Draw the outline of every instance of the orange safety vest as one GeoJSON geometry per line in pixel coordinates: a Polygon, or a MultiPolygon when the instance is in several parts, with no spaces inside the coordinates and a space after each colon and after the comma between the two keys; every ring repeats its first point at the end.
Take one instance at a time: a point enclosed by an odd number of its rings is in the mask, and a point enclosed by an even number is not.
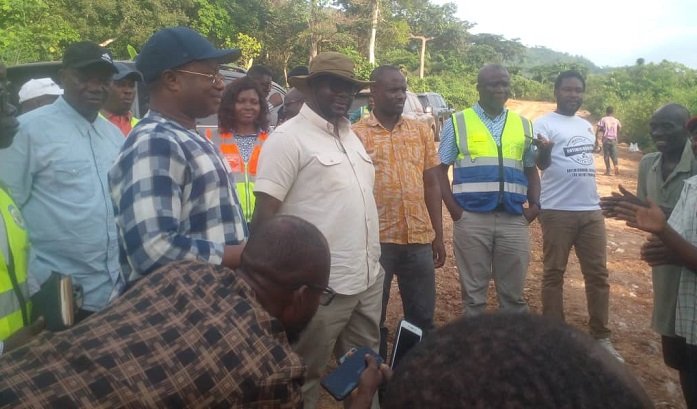
{"type": "Polygon", "coordinates": [[[248,222],[251,221],[255,205],[254,186],[259,157],[263,143],[268,137],[267,131],[260,131],[257,138],[256,144],[249,158],[248,162],[244,162],[238,146],[235,142],[232,133],[223,133],[219,134],[220,142],[219,146],[223,155],[228,162],[235,180],[236,192],[245,218],[248,222]]]}

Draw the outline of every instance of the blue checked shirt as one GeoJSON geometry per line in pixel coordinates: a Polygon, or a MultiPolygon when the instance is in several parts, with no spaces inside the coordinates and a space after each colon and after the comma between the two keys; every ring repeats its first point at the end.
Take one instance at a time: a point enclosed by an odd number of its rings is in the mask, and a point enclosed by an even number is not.
{"type": "MultiPolygon", "coordinates": [[[[456,140],[452,118],[449,118],[445,123],[442,129],[440,137],[439,154],[442,164],[451,165],[456,161],[459,151],[456,140]]],[[[508,110],[504,109],[500,114],[493,118],[489,117],[478,102],[472,108],[477,114],[489,131],[498,146],[501,144],[501,138],[508,110]]],[[[523,161],[525,167],[535,167],[536,154],[534,145],[530,145],[528,149],[524,152],[523,161]]]]}
{"type": "Polygon", "coordinates": [[[225,245],[241,244],[247,237],[247,227],[242,216],[229,166],[212,143],[193,130],[189,130],[151,110],[131,132],[109,175],[112,199],[114,204],[124,267],[132,280],[177,260],[199,260],[214,264],[221,264],[225,245]]]}

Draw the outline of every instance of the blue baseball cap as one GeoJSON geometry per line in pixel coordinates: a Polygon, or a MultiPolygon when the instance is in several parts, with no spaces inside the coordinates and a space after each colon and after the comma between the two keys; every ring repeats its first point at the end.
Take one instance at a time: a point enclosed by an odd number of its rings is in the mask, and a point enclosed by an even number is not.
{"type": "Polygon", "coordinates": [[[239,49],[217,49],[204,37],[199,33],[187,27],[164,28],[152,35],[144,45],[136,58],[136,68],[141,72],[146,83],[155,81],[163,71],[184,65],[193,61],[208,60],[216,60],[220,63],[229,63],[240,57],[241,53],[239,49]]]}

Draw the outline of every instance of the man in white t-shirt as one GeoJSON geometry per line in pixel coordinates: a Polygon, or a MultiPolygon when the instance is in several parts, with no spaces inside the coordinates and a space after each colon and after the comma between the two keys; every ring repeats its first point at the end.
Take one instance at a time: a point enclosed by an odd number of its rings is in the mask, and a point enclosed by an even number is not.
{"type": "Polygon", "coordinates": [[[582,103],[585,90],[585,80],[577,71],[565,71],[558,75],[554,89],[557,106],[556,111],[539,118],[533,126],[540,139],[548,139],[549,143],[543,145],[537,160],[537,167],[543,171],[541,181],[541,209],[540,219],[543,235],[543,256],[544,270],[542,286],[543,315],[564,320],[563,303],[563,279],[572,245],[580,262],[585,285],[589,317],[590,334],[604,347],[619,360],[623,360],[610,341],[610,331],[608,327],[609,295],[608,272],[606,265],[606,232],[595,181],[594,149],[595,139],[591,123],[575,115],[582,103]]]}
{"type": "Polygon", "coordinates": [[[610,175],[610,160],[612,160],[615,175],[619,174],[617,151],[617,146],[618,138],[620,133],[621,125],[620,121],[614,117],[614,109],[612,106],[608,106],[606,110],[606,116],[604,117],[598,122],[596,134],[597,139],[596,144],[602,142],[604,162],[606,169],[605,175],[610,175]]]}

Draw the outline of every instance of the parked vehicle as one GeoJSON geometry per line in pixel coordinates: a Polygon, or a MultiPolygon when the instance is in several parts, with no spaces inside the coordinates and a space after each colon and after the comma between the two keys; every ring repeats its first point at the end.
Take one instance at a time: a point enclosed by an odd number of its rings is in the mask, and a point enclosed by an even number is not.
{"type": "MultiPolygon", "coordinates": [[[[403,116],[408,118],[417,120],[426,123],[433,134],[434,140],[438,140],[438,134],[436,131],[437,127],[435,119],[430,113],[426,113],[417,95],[407,90],[407,94],[403,111],[403,116]]],[[[356,95],[349,111],[349,118],[352,122],[356,122],[362,118],[369,115],[368,107],[370,99],[370,90],[365,89],[356,95]]]]}
{"type": "Polygon", "coordinates": [[[436,124],[436,134],[437,136],[436,140],[439,140],[440,132],[445,121],[451,116],[454,111],[440,94],[431,92],[427,92],[425,93],[419,93],[418,97],[422,104],[425,111],[434,117],[436,124]]]}

